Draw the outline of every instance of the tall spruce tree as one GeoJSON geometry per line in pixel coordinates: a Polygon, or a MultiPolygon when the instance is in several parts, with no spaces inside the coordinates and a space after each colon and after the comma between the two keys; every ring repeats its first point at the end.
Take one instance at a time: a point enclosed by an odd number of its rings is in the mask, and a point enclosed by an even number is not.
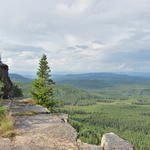
{"type": "Polygon", "coordinates": [[[51,78],[50,72],[51,72],[50,68],[49,68],[47,60],[47,56],[44,54],[41,59],[39,64],[39,68],[37,74],[37,78],[33,83],[32,88],[31,95],[36,102],[36,103],[48,108],[48,110],[49,108],[52,112],[54,107],[56,103],[56,101],[54,100],[53,91],[53,85],[54,83],[52,79],[51,78]]]}

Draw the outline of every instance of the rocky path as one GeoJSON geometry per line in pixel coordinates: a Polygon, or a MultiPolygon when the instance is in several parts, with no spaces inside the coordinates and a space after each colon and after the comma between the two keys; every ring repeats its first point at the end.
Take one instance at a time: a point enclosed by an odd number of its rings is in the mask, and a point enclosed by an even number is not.
{"type": "Polygon", "coordinates": [[[68,116],[64,114],[48,114],[49,111],[41,106],[28,104],[24,103],[24,99],[19,101],[15,101],[11,104],[10,109],[11,113],[16,114],[15,118],[16,120],[16,124],[15,129],[17,133],[17,135],[12,141],[8,139],[1,139],[0,144],[0,150],[77,150],[79,149],[76,142],[77,133],[76,132],[65,120],[66,120],[68,116]]]}

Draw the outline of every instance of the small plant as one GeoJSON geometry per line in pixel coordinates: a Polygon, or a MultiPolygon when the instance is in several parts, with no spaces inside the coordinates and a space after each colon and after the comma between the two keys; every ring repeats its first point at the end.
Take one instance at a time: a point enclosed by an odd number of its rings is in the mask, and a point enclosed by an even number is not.
{"type": "Polygon", "coordinates": [[[11,130],[13,130],[14,124],[14,120],[10,114],[3,114],[5,115],[1,115],[0,118],[0,134],[2,135],[7,132],[11,130]]]}
{"type": "Polygon", "coordinates": [[[12,138],[16,136],[16,132],[12,130],[8,131],[6,131],[2,136],[2,137],[7,138],[12,138]]]}
{"type": "Polygon", "coordinates": [[[8,111],[8,107],[4,106],[1,106],[0,109],[0,117],[4,116],[8,111]]]}
{"type": "Polygon", "coordinates": [[[13,82],[12,92],[12,96],[15,97],[22,97],[23,95],[22,91],[20,87],[14,83],[13,82]]]}

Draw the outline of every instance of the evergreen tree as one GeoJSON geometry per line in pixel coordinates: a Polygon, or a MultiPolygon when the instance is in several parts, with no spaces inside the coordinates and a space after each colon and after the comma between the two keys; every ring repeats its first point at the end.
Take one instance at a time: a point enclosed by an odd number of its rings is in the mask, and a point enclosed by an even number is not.
{"type": "Polygon", "coordinates": [[[14,82],[12,88],[12,93],[11,97],[23,97],[22,89],[19,87],[18,88],[18,84],[17,86],[14,82]]]}
{"type": "Polygon", "coordinates": [[[56,105],[56,101],[54,100],[53,91],[53,85],[54,83],[52,79],[51,78],[50,72],[51,72],[50,68],[49,68],[47,60],[47,56],[44,54],[41,59],[39,64],[39,68],[37,74],[37,79],[33,82],[33,86],[32,86],[33,88],[31,92],[31,94],[33,98],[36,102],[36,103],[48,108],[48,110],[49,108],[52,112],[55,105],[56,105]]]}

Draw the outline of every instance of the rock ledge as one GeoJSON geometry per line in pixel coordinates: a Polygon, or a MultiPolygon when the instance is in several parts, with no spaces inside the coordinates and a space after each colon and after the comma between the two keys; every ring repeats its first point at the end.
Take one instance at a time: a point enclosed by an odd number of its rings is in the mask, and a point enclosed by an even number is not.
{"type": "Polygon", "coordinates": [[[102,138],[101,145],[99,146],[87,144],[82,142],[78,139],[77,140],[78,135],[75,129],[68,123],[67,124],[68,115],[66,114],[48,114],[46,109],[38,105],[33,105],[25,104],[23,101],[25,100],[20,101],[16,100],[18,101],[14,101],[9,110],[13,113],[21,113],[29,111],[35,111],[38,113],[35,115],[27,116],[29,115],[21,116],[16,116],[16,131],[18,134],[13,141],[6,138],[0,138],[0,150],[135,150],[133,145],[130,144],[113,133],[109,133],[105,134],[102,138]]]}

